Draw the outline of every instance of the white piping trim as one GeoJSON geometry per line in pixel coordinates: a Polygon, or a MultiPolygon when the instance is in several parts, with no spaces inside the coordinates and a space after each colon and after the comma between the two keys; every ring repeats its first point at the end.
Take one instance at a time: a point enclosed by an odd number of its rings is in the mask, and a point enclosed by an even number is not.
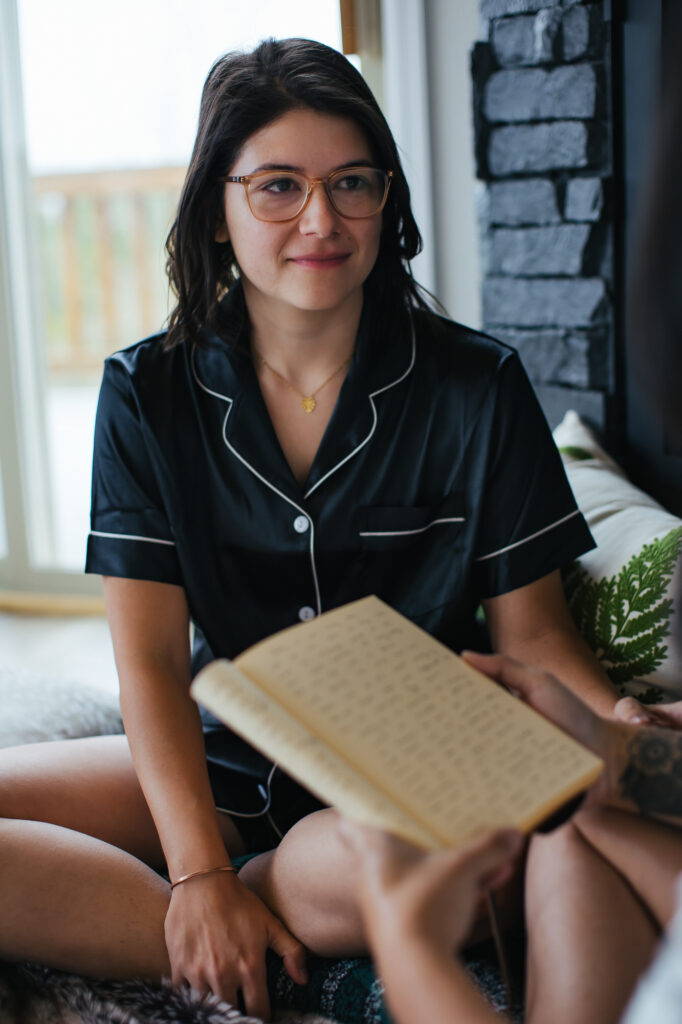
{"type": "Polygon", "coordinates": [[[262,796],[266,799],[263,809],[258,812],[247,813],[234,811],[234,810],[216,805],[215,809],[220,813],[233,817],[248,819],[256,818],[267,815],[273,828],[280,834],[280,838],[282,838],[281,834],[270,817],[269,812],[272,801],[271,785],[274,774],[278,766],[277,763],[273,763],[267,778],[265,787],[258,785],[262,796]]]}
{"type": "Polygon", "coordinates": [[[497,556],[515,548],[528,542],[562,524],[577,515],[581,514],[579,509],[576,510],[551,524],[518,541],[504,547],[487,555],[478,557],[474,561],[480,562],[497,556]]]}
{"type": "Polygon", "coordinates": [[[226,436],[226,428],[228,419],[233,406],[233,399],[210,389],[201,382],[196,371],[194,356],[196,348],[196,343],[192,350],[191,362],[193,375],[198,385],[207,393],[228,403],[228,408],[223,422],[222,433],[223,440],[228,449],[248,470],[276,494],[296,509],[306,518],[310,525],[310,539],[309,548],[318,615],[322,614],[321,598],[314,554],[314,538],[315,528],[313,520],[307,512],[295,502],[277,488],[257,471],[229,442],[226,436]]]}
{"type": "Polygon", "coordinates": [[[412,343],[412,350],[410,362],[407,368],[398,378],[374,392],[370,393],[368,397],[372,407],[373,417],[373,422],[368,434],[361,443],[317,481],[318,482],[305,493],[306,500],[318,487],[368,443],[374,432],[378,421],[378,415],[374,401],[374,397],[398,384],[409,375],[414,365],[416,356],[416,345],[414,325],[411,321],[412,343]]]}
{"type": "Polygon", "coordinates": [[[152,543],[169,546],[176,546],[175,542],[163,539],[152,538],[136,535],[129,535],[106,532],[92,530],[90,533],[91,536],[116,539],[147,542],[152,543]]]}
{"type": "Polygon", "coordinates": [[[432,521],[425,526],[420,528],[409,530],[387,531],[360,531],[359,536],[364,537],[402,536],[422,533],[429,529],[436,524],[464,522],[466,521],[464,517],[448,517],[446,518],[439,518],[432,521]]]}

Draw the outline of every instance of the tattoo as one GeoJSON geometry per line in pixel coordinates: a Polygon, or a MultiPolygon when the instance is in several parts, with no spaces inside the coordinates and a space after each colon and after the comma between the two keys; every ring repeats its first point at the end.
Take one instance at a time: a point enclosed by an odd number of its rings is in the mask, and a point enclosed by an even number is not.
{"type": "Polygon", "coordinates": [[[642,730],[628,745],[628,764],[620,779],[621,795],[632,801],[643,814],[662,814],[682,818],[682,736],[666,729],[648,728],[642,730]]]}

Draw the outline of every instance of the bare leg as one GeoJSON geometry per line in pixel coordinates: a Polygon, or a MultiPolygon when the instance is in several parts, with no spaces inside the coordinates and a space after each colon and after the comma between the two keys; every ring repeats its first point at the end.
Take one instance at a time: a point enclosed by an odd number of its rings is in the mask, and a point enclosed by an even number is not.
{"type": "MultiPolygon", "coordinates": [[[[126,737],[117,735],[43,743],[0,749],[0,817],[40,821],[59,825],[95,837],[129,852],[151,866],[163,868],[164,860],[156,829],[136,776],[126,737]]],[[[228,849],[237,853],[243,852],[243,843],[229,818],[219,814],[219,823],[228,849]]]]}
{"type": "Polygon", "coordinates": [[[356,955],[367,949],[357,901],[357,887],[348,850],[337,834],[335,811],[323,809],[304,818],[289,831],[276,849],[251,860],[241,870],[240,877],[311,951],[322,956],[356,955]]]}
{"type": "Polygon", "coordinates": [[[575,825],[586,839],[629,883],[662,929],[667,925],[675,911],[676,880],[682,870],[682,834],[679,829],[625,812],[606,808],[582,810],[574,819],[575,825]]]}
{"type": "MultiPolygon", "coordinates": [[[[240,870],[240,879],[259,896],[308,949],[320,956],[352,956],[367,953],[368,947],[359,907],[357,881],[347,847],[339,837],[336,812],[330,809],[311,814],[299,821],[286,835],[277,848],[252,859],[240,870]]],[[[521,879],[517,877],[511,881],[501,893],[501,908],[503,920],[508,924],[521,919],[521,879]]],[[[490,924],[486,907],[482,905],[469,941],[478,941],[490,935],[490,924]]]]}
{"type": "Polygon", "coordinates": [[[115,978],[142,976],[157,980],[170,974],[164,938],[164,922],[169,900],[169,887],[163,879],[137,859],[106,843],[61,827],[37,822],[0,820],[0,874],[3,884],[0,893],[0,957],[9,960],[32,959],[63,970],[115,978]]]}
{"type": "Polygon", "coordinates": [[[658,930],[645,909],[624,880],[585,840],[571,822],[547,836],[537,836],[532,840],[528,861],[526,892],[526,909],[528,936],[527,1022],[573,1024],[577,1021],[588,1021],[592,1024],[615,1024],[620,1018],[638,976],[651,959],[658,936],[658,930]]]}
{"type": "MultiPolygon", "coordinates": [[[[136,776],[125,736],[115,736],[29,745],[0,751],[0,957],[16,960],[30,958],[62,969],[111,977],[147,976],[156,979],[169,972],[163,928],[169,897],[168,884],[146,865],[161,869],[164,860],[159,838],[136,776]]],[[[243,847],[231,821],[219,819],[227,847],[243,847]]]]}

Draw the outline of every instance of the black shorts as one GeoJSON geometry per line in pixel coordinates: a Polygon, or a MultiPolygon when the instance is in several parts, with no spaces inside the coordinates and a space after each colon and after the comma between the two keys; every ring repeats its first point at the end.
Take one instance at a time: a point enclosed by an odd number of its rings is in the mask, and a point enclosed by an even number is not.
{"type": "Polygon", "coordinates": [[[259,852],[274,848],[286,832],[300,819],[326,806],[305,788],[231,732],[220,729],[205,732],[208,772],[216,808],[229,816],[244,841],[248,853],[259,852]]]}

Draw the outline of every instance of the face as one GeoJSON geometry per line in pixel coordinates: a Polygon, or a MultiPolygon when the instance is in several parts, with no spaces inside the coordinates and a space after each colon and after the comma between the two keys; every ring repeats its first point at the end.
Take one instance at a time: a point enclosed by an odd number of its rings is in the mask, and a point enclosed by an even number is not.
{"type": "MultiPolygon", "coordinates": [[[[226,182],[224,198],[224,222],[217,230],[216,241],[230,240],[236,256],[250,312],[267,311],[272,316],[285,316],[290,311],[333,312],[356,308],[362,297],[362,286],[377,258],[381,228],[381,213],[362,219],[345,219],[333,209],[323,187],[316,185],[305,209],[294,221],[281,223],[260,221],[251,213],[243,185],[226,182]]],[[[299,171],[311,178],[323,178],[335,170],[372,161],[371,151],[362,131],[352,120],[303,109],[290,111],[248,138],[229,174],[236,176],[274,167],[299,171]]]]}

